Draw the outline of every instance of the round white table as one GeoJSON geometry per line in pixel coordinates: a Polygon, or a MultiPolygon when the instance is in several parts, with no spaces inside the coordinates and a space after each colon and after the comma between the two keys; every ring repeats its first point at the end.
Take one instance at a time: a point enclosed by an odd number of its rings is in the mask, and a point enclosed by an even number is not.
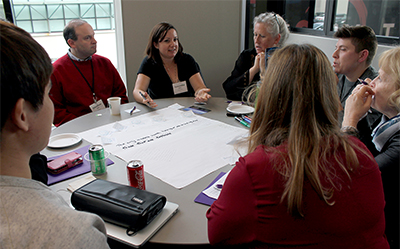
{"type": "MultiPolygon", "coordinates": [[[[231,169],[232,165],[226,165],[220,169],[181,189],[177,189],[156,178],[149,174],[145,173],[146,190],[166,196],[168,201],[179,204],[179,210],[149,241],[153,243],[191,245],[208,244],[206,212],[210,206],[202,205],[193,201],[199,193],[211,183],[220,172],[226,172],[231,169]]],[[[98,111],[79,117],[56,128],[52,132],[52,136],[64,133],[77,133],[121,120],[144,114],[177,103],[183,106],[188,107],[194,104],[194,98],[171,98],[167,99],[157,99],[158,108],[153,109],[144,105],[133,102],[121,105],[121,116],[111,116],[109,109],[105,109],[98,111]],[[130,110],[135,106],[141,110],[131,115],[123,110],[130,110]]],[[[233,118],[226,115],[226,110],[228,103],[225,98],[211,98],[206,105],[200,106],[212,110],[202,116],[220,121],[237,127],[246,128],[233,118]]],[[[107,174],[97,177],[99,178],[129,185],[126,170],[126,162],[110,154],[110,158],[115,164],[108,167],[107,174]]],[[[55,184],[49,187],[61,195],[70,204],[70,194],[66,189],[70,183],[87,176],[90,172],[55,184]]],[[[61,149],[54,149],[46,148],[41,152],[48,157],[62,154],[90,144],[84,140],[82,142],[72,147],[61,149]]]]}

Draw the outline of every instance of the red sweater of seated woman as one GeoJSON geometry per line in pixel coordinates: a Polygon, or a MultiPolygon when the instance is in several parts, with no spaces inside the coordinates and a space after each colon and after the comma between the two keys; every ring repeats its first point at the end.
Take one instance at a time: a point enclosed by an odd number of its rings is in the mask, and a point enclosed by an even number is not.
{"type": "Polygon", "coordinates": [[[74,60],[75,66],[67,54],[53,63],[54,70],[51,77],[52,85],[50,92],[50,97],[54,104],[55,109],[54,118],[54,124],[58,126],[75,118],[91,112],[90,105],[94,104],[92,86],[97,98],[102,100],[104,105],[107,106],[107,99],[110,97],[121,97],[121,103],[127,103],[128,99],[126,93],[126,88],[118,72],[113,65],[110,60],[102,56],[94,54],[91,60],[81,61],[74,60]],[[93,63],[94,81],[93,85],[92,62],[93,63]]]}
{"type": "MultiPolygon", "coordinates": [[[[211,244],[216,245],[251,244],[252,248],[316,248],[365,249],[372,248],[381,249],[390,248],[384,234],[385,226],[384,208],[385,204],[382,183],[378,166],[371,155],[369,157],[356,150],[360,166],[356,171],[350,173],[351,181],[340,168],[333,158],[328,158],[328,162],[336,174],[333,182],[338,186],[334,191],[333,197],[334,205],[330,206],[320,199],[307,179],[304,182],[302,205],[304,217],[295,217],[289,214],[287,208],[287,201],[281,202],[285,181],[281,174],[275,170],[275,166],[284,163],[278,153],[265,152],[265,147],[259,145],[255,151],[240,159],[228,175],[219,198],[215,201],[207,212],[208,224],[208,236],[211,244]]],[[[361,142],[354,137],[349,137],[357,146],[369,152],[361,142]]],[[[280,152],[287,155],[287,144],[275,148],[280,152]]],[[[323,186],[329,186],[325,178],[322,178],[323,186]]],[[[340,158],[345,158],[344,151],[340,151],[340,158]]]]}

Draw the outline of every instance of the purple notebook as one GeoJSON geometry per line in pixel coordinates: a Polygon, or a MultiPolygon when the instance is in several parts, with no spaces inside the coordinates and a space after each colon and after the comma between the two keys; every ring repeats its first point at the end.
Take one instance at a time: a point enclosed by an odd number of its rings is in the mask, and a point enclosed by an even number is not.
{"type": "MultiPolygon", "coordinates": [[[[193,200],[198,203],[199,203],[211,206],[212,204],[216,199],[214,199],[206,195],[202,192],[193,200]]],[[[221,172],[205,189],[209,188],[212,185],[224,175],[226,174],[225,172],[221,172]]]]}
{"type": "MultiPolygon", "coordinates": [[[[48,178],[48,180],[47,185],[51,185],[64,180],[86,173],[91,171],[90,163],[84,159],[83,159],[83,163],[67,170],[59,174],[55,175],[48,173],[47,172],[48,178]]],[[[75,150],[74,151],[82,155],[82,158],[88,151],[88,149],[90,145],[88,145],[75,150]]],[[[64,155],[70,153],[70,152],[64,154],[48,158],[48,162],[50,160],[54,160],[54,159],[64,155]]],[[[106,164],[107,162],[107,167],[108,166],[114,163],[111,159],[107,159],[106,164]]]]}

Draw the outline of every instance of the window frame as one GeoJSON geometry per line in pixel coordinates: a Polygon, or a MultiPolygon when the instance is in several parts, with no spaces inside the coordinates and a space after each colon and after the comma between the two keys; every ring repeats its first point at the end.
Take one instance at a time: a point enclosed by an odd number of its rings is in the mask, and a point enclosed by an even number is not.
{"type": "MultiPolygon", "coordinates": [[[[333,38],[335,31],[333,31],[334,23],[334,18],[336,13],[336,9],[338,0],[326,0],[325,9],[325,17],[324,26],[323,30],[316,30],[309,28],[305,28],[289,27],[290,32],[298,34],[311,35],[320,37],[333,38]]],[[[286,0],[277,1],[275,0],[264,0],[267,4],[268,8],[267,10],[257,10],[257,7],[253,5],[256,4],[254,0],[245,0],[247,4],[246,5],[246,23],[249,25],[246,25],[246,33],[245,31],[246,36],[250,31],[249,29],[252,29],[252,21],[256,15],[266,11],[272,11],[281,15],[285,20],[286,0]],[[250,14],[250,7],[254,12],[250,14]],[[250,16],[252,14],[255,16],[250,16]]],[[[400,33],[398,37],[391,37],[379,35],[376,35],[377,39],[379,45],[387,45],[392,46],[400,44],[400,33]]],[[[251,43],[248,37],[246,37],[245,47],[248,48],[251,43]]],[[[263,2],[259,0],[258,0],[257,2],[263,2]]]]}
{"type": "Polygon", "coordinates": [[[75,18],[84,19],[90,23],[95,31],[108,30],[115,30],[114,1],[90,1],[64,2],[61,0],[57,2],[48,2],[44,1],[43,3],[30,2],[22,3],[13,3],[12,0],[3,0],[3,7],[5,11],[6,19],[10,22],[19,26],[18,22],[25,22],[30,23],[31,28],[27,31],[32,34],[47,33],[49,34],[54,33],[62,33],[62,30],[52,30],[50,22],[55,21],[63,21],[62,29],[71,20],[75,18]],[[29,18],[22,19],[18,19],[18,15],[15,11],[15,6],[23,6],[22,9],[27,8],[29,12],[29,18]],[[42,18],[33,18],[31,13],[34,8],[43,7],[46,13],[42,18]],[[36,31],[34,23],[38,21],[47,22],[47,28],[43,31],[36,31]],[[66,17],[66,8],[73,12],[69,7],[73,7],[78,10],[76,17],[66,17]],[[55,10],[61,9],[62,13],[62,17],[53,17],[54,12],[49,12],[50,5],[52,7],[57,7],[55,10]],[[93,16],[86,17],[87,11],[83,13],[81,11],[85,5],[91,6],[87,10],[93,9],[93,16]],[[104,6],[108,7],[108,15],[98,15],[97,13],[100,8],[106,13],[104,6]],[[104,19],[109,22],[109,26],[106,28],[101,28],[101,23],[104,19]]]}

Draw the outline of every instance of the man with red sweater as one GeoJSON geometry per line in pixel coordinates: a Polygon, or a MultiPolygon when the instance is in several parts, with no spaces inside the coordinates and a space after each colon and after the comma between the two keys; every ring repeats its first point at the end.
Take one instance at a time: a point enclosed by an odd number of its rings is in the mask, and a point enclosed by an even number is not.
{"type": "Polygon", "coordinates": [[[55,110],[54,121],[54,125],[58,126],[64,123],[87,113],[105,108],[107,104],[107,98],[116,96],[121,97],[121,103],[127,103],[128,99],[126,93],[126,88],[118,72],[109,59],[95,54],[97,41],[95,40],[93,28],[85,20],[75,19],[69,22],[64,29],[63,34],[66,41],[70,48],[68,53],[53,63],[54,70],[51,77],[52,87],[50,92],[50,96],[54,104],[55,110]]]}

